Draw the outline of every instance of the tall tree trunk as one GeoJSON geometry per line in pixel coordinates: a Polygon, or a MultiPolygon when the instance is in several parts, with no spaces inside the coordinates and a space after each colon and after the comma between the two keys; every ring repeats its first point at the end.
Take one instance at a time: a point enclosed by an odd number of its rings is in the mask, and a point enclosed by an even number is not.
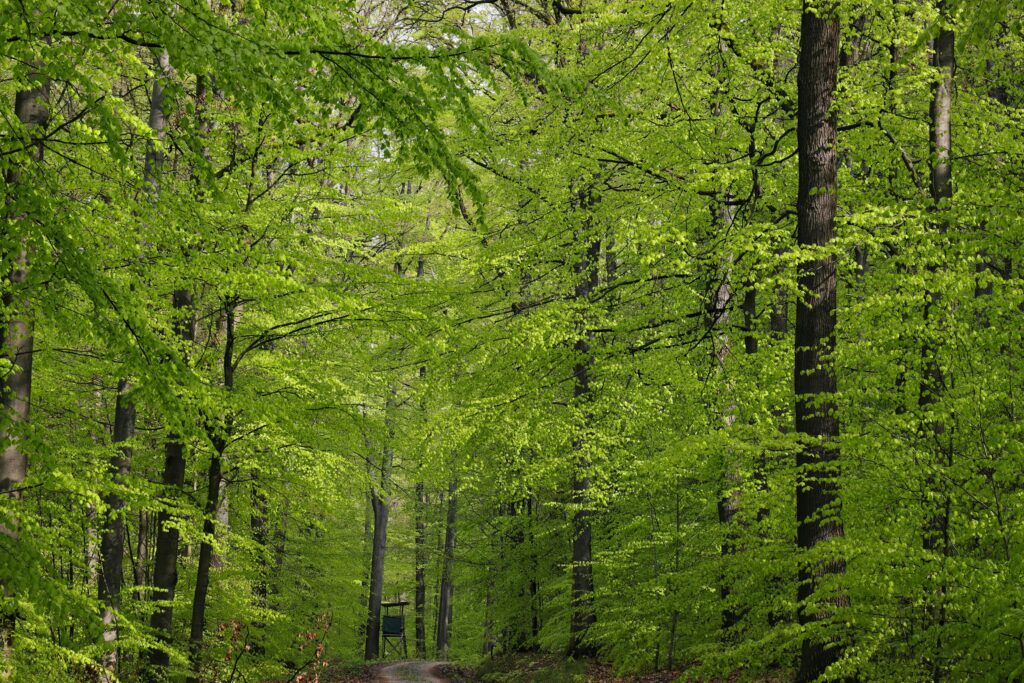
{"type": "Polygon", "coordinates": [[[482,654],[486,657],[493,658],[495,646],[494,625],[492,612],[493,598],[493,589],[494,589],[492,577],[488,576],[486,587],[484,613],[483,640],[482,654]]]}
{"type": "MultiPolygon", "coordinates": [[[[206,502],[204,511],[203,534],[200,549],[190,626],[190,650],[192,669],[192,676],[188,679],[189,683],[199,683],[202,660],[202,649],[206,618],[206,605],[214,553],[213,544],[220,506],[220,495],[223,483],[222,470],[224,454],[232,434],[232,419],[228,415],[223,426],[215,425],[210,427],[214,449],[208,469],[206,502]]],[[[234,297],[225,300],[224,311],[226,317],[224,350],[222,361],[222,381],[225,392],[232,392],[234,384],[235,362],[234,356],[236,315],[238,302],[234,297]]]]}
{"type": "MultiPolygon", "coordinates": [[[[373,528],[367,622],[365,637],[364,659],[369,660],[378,659],[380,651],[381,601],[382,603],[387,536],[390,508],[389,492],[392,466],[394,457],[391,444],[394,438],[393,413],[396,406],[396,391],[394,385],[390,391],[385,407],[386,436],[387,442],[382,450],[382,458],[378,475],[378,485],[374,486],[371,479],[370,501],[373,514],[373,528]]],[[[371,472],[378,469],[370,458],[371,472]]],[[[396,264],[396,272],[400,272],[400,266],[396,264]]]]}
{"type": "Polygon", "coordinates": [[[268,502],[266,494],[259,487],[259,482],[254,480],[252,484],[252,511],[250,517],[250,527],[252,535],[258,547],[258,559],[259,573],[253,585],[253,595],[257,609],[263,609],[267,607],[270,550],[269,545],[269,533],[268,502]]]}
{"type": "MultiPolygon", "coordinates": [[[[21,499],[21,486],[27,475],[28,459],[19,442],[18,426],[28,422],[30,415],[33,353],[33,324],[24,290],[28,274],[28,258],[27,239],[21,235],[20,243],[14,246],[16,253],[6,259],[12,262],[11,271],[2,275],[6,280],[3,297],[5,319],[0,322],[0,351],[11,365],[11,370],[4,379],[3,408],[0,437],[0,496],[21,499]]],[[[15,97],[15,116],[29,132],[32,152],[35,162],[42,162],[44,146],[38,131],[45,128],[49,119],[50,83],[45,81],[37,86],[17,93],[15,97]]],[[[5,663],[10,660],[17,615],[12,612],[0,613],[0,668],[0,677],[4,676],[5,663]]],[[[15,193],[15,197],[7,196],[8,207],[16,197],[20,177],[16,170],[8,170],[5,180],[9,191],[15,193]]],[[[17,537],[17,520],[9,527],[0,524],[0,534],[17,537]]],[[[25,215],[8,216],[8,220],[23,222],[25,215]]],[[[7,586],[0,582],[0,592],[6,592],[7,586]]]]}
{"type": "Polygon", "coordinates": [[[133,576],[134,589],[132,598],[137,601],[146,598],[145,587],[149,587],[150,513],[144,510],[139,513],[137,548],[133,576]]]}
{"type": "MultiPolygon", "coordinates": [[[[103,605],[101,616],[104,627],[103,639],[110,649],[102,658],[104,670],[99,678],[104,682],[116,680],[120,656],[117,649],[118,632],[116,621],[123,581],[123,561],[125,549],[125,535],[124,502],[116,488],[104,497],[108,520],[101,535],[100,549],[102,564],[98,584],[98,596],[103,605]]],[[[131,389],[127,380],[121,380],[118,387],[113,430],[113,443],[118,445],[109,465],[112,482],[115,487],[123,485],[129,475],[133,448],[125,443],[135,435],[135,407],[128,393],[131,389]]]]}
{"type": "MultiPolygon", "coordinates": [[[[167,647],[172,640],[173,606],[178,577],[177,572],[180,533],[169,510],[165,508],[158,512],[156,522],[157,528],[156,547],[154,561],[152,599],[159,602],[150,619],[150,625],[167,647]]],[[[164,505],[171,506],[184,487],[185,473],[185,445],[177,434],[169,434],[166,442],[162,481],[164,488],[164,505]]],[[[173,295],[173,304],[176,314],[186,318],[178,321],[178,335],[186,342],[191,342],[194,336],[192,321],[193,310],[192,295],[188,290],[176,290],[173,295]]],[[[169,654],[163,648],[152,648],[149,655],[150,663],[155,667],[166,667],[169,663],[169,654]]]]}
{"type": "MultiPolygon", "coordinates": [[[[149,620],[151,626],[167,647],[172,640],[173,622],[173,604],[178,579],[177,568],[180,534],[175,525],[169,523],[173,518],[167,509],[158,512],[152,598],[160,603],[149,620]]],[[[164,494],[169,499],[179,494],[184,487],[185,471],[185,445],[178,434],[169,433],[165,446],[165,458],[163,474],[164,494]]],[[[195,339],[195,312],[192,292],[187,287],[173,291],[172,300],[175,333],[182,342],[182,352],[186,355],[195,339]]],[[[169,654],[162,648],[152,648],[148,659],[154,667],[163,668],[169,664],[169,654]]],[[[200,76],[196,85],[197,110],[201,110],[206,98],[206,80],[200,76]]]]}
{"type": "MultiPolygon", "coordinates": [[[[710,360],[713,367],[721,372],[725,369],[726,360],[731,353],[730,340],[724,329],[730,318],[729,309],[732,301],[731,274],[731,258],[724,258],[724,273],[714,272],[714,289],[707,307],[707,323],[712,351],[710,360]]],[[[738,535],[734,519],[739,511],[743,482],[742,468],[734,454],[726,452],[723,456],[723,491],[717,506],[722,536],[721,554],[724,558],[738,553],[738,535]]],[[[720,579],[719,594],[722,604],[722,635],[726,640],[733,638],[735,628],[742,619],[742,611],[730,604],[733,592],[727,572],[723,571],[720,579]]],[[[727,232],[735,221],[735,208],[731,205],[732,193],[726,190],[721,205],[717,207],[714,225],[727,232]]],[[[722,416],[723,424],[729,429],[736,421],[736,405],[730,401],[725,407],[722,416]]]]}
{"type": "Polygon", "coordinates": [[[536,648],[541,628],[541,619],[539,599],[539,558],[536,549],[536,538],[534,532],[535,517],[538,513],[536,499],[532,494],[526,499],[527,535],[530,544],[529,559],[530,578],[528,587],[529,593],[529,603],[531,616],[530,621],[530,636],[529,647],[532,649],[536,648]]]}
{"type": "Polygon", "coordinates": [[[206,606],[213,555],[213,541],[221,480],[221,468],[223,452],[228,442],[223,437],[216,437],[215,442],[215,451],[211,456],[207,479],[207,496],[204,508],[203,539],[200,545],[196,582],[193,599],[190,626],[190,653],[192,674],[187,680],[191,683],[198,683],[202,660],[202,650],[205,621],[206,606]]]}
{"type": "Polygon", "coordinates": [[[371,504],[373,512],[373,534],[369,597],[364,658],[369,661],[379,658],[381,611],[388,523],[390,507],[389,502],[380,491],[375,488],[371,493],[371,504]]]}
{"type": "MultiPolygon", "coordinates": [[[[99,598],[104,605],[101,616],[105,627],[104,639],[113,648],[103,657],[107,677],[116,676],[118,664],[116,613],[119,607],[119,596],[122,585],[122,569],[124,553],[124,502],[115,490],[103,498],[108,511],[108,520],[101,537],[102,570],[99,585],[99,598]]],[[[149,124],[157,139],[157,143],[148,146],[144,162],[144,181],[150,185],[152,194],[156,195],[159,183],[158,177],[163,160],[163,153],[159,146],[163,139],[167,120],[163,107],[165,80],[171,75],[168,53],[164,50],[157,59],[158,72],[151,90],[149,124]]],[[[113,443],[120,444],[132,438],[135,432],[136,409],[131,397],[132,386],[127,378],[119,380],[115,409],[113,443]]],[[[132,454],[131,446],[120,446],[112,457],[110,467],[114,486],[123,484],[130,471],[132,454]]]]}
{"type": "MultiPolygon", "coordinates": [[[[681,485],[678,475],[673,489],[674,497],[674,514],[673,565],[672,569],[673,575],[678,575],[680,570],[681,550],[679,543],[681,532],[681,502],[680,491],[681,485]]],[[[672,671],[675,667],[675,652],[678,623],[680,614],[678,609],[675,605],[675,582],[671,582],[668,597],[674,603],[671,614],[667,648],[667,668],[672,671]]]]}
{"type": "MultiPolygon", "coordinates": [[[[944,26],[933,42],[932,64],[939,72],[937,82],[933,83],[930,107],[930,148],[932,163],[930,178],[930,194],[936,211],[944,211],[953,194],[951,160],[951,124],[955,37],[954,30],[944,26]]],[[[924,550],[944,556],[949,553],[949,522],[951,499],[945,484],[945,477],[928,474],[928,491],[937,493],[935,502],[928,503],[930,508],[923,535],[924,550]]],[[[941,335],[931,333],[922,351],[924,363],[919,399],[924,419],[943,391],[946,380],[937,358],[938,344],[929,340],[941,335]]],[[[937,586],[929,587],[927,599],[930,603],[928,613],[932,626],[937,628],[934,651],[931,661],[932,680],[939,681],[946,677],[942,636],[942,631],[946,623],[945,605],[947,584],[940,574],[937,586]]],[[[953,448],[949,439],[944,439],[946,428],[942,420],[934,418],[924,430],[924,437],[937,452],[932,471],[946,470],[953,465],[953,448]]],[[[927,293],[924,317],[926,325],[935,314],[940,314],[940,293],[935,291],[927,293]]],[[[937,221],[936,229],[940,235],[947,233],[948,223],[944,218],[937,221]]],[[[948,21],[945,3],[939,1],[940,21],[948,21]]],[[[931,329],[937,329],[941,322],[932,321],[931,329]]],[[[929,268],[934,274],[942,267],[937,265],[929,268]]]]}
{"type": "Polygon", "coordinates": [[[416,485],[416,524],[415,547],[415,596],[414,600],[415,622],[415,651],[417,658],[425,658],[426,652],[425,618],[426,610],[426,517],[427,501],[425,493],[425,485],[419,481],[416,485]]]}
{"type": "Polygon", "coordinates": [[[445,536],[443,554],[436,634],[436,653],[438,657],[446,660],[449,646],[449,636],[452,613],[454,553],[456,537],[457,498],[456,493],[457,483],[453,481],[449,484],[445,536]]]}
{"type": "MultiPolygon", "coordinates": [[[[416,499],[415,504],[415,593],[414,602],[415,624],[415,653],[418,658],[426,658],[426,626],[425,622],[426,612],[426,523],[427,499],[423,481],[418,481],[415,486],[416,499]]],[[[425,258],[421,255],[417,261],[416,277],[418,281],[422,281],[425,275],[425,258]]],[[[421,366],[419,373],[421,383],[427,374],[427,366],[421,366]]],[[[429,218],[426,225],[429,229],[429,218]]]]}
{"type": "MultiPolygon", "coordinates": [[[[586,640],[589,629],[597,621],[593,601],[594,585],[592,561],[592,533],[589,495],[590,481],[590,460],[586,453],[585,435],[574,439],[573,446],[576,456],[572,486],[572,603],[568,652],[573,657],[590,656],[595,653],[594,646],[586,640]]],[[[583,424],[579,427],[585,434],[591,418],[588,404],[592,400],[590,371],[593,364],[592,345],[594,334],[585,321],[587,314],[584,310],[575,346],[576,358],[573,369],[575,397],[578,409],[583,412],[583,424]]],[[[601,241],[590,237],[591,224],[588,219],[576,236],[576,240],[584,248],[580,258],[574,265],[574,273],[577,279],[574,289],[574,299],[581,306],[588,306],[591,294],[597,289],[599,274],[598,267],[601,251],[601,241]]],[[[588,211],[594,202],[590,189],[579,192],[578,201],[580,209],[588,211]]]]}
{"type": "MultiPolygon", "coordinates": [[[[843,535],[840,505],[838,436],[840,427],[835,412],[836,377],[833,359],[836,300],[836,263],[834,255],[822,255],[799,264],[798,283],[802,294],[797,303],[794,374],[796,431],[806,437],[797,455],[798,476],[797,493],[798,548],[805,552],[843,535]]],[[[799,156],[798,243],[803,248],[826,248],[833,240],[837,188],[836,115],[832,109],[839,61],[840,30],[835,3],[817,3],[812,12],[806,5],[802,16],[798,81],[798,152],[799,156]]],[[[820,631],[846,601],[844,594],[819,595],[819,587],[831,577],[845,572],[845,562],[838,556],[800,564],[798,596],[800,624],[816,626],[803,640],[798,681],[814,681],[843,654],[839,642],[820,631]]]]}

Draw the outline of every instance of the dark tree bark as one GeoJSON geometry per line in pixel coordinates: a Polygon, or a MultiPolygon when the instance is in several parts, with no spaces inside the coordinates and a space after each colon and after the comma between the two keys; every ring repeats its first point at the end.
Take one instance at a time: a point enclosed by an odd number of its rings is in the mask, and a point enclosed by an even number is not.
{"type": "MultiPolygon", "coordinates": [[[[151,617],[150,624],[167,646],[172,641],[173,621],[173,603],[178,579],[177,568],[180,535],[178,530],[169,524],[171,516],[166,509],[158,513],[152,599],[161,603],[151,617]]],[[[182,343],[182,353],[187,355],[196,337],[195,308],[191,289],[181,288],[172,293],[172,303],[175,333],[182,343]]],[[[173,496],[180,492],[184,485],[185,469],[185,445],[180,436],[170,432],[165,445],[165,459],[163,477],[165,496],[173,496]]],[[[200,129],[205,129],[202,113],[206,100],[207,80],[199,76],[196,83],[196,93],[197,113],[200,118],[200,129]]],[[[153,667],[164,668],[169,664],[169,657],[165,649],[155,648],[150,651],[150,662],[153,667]]]]}
{"type": "MultiPolygon", "coordinates": [[[[832,254],[802,262],[797,273],[801,294],[797,304],[794,372],[796,431],[806,438],[797,455],[798,476],[797,493],[798,548],[803,552],[842,536],[838,467],[840,454],[836,442],[840,428],[835,412],[836,375],[832,358],[836,309],[836,261],[832,254]]],[[[802,17],[798,79],[798,153],[799,157],[798,242],[801,247],[825,247],[833,241],[837,185],[837,122],[832,106],[836,86],[839,61],[840,28],[834,3],[817,4],[812,13],[806,6],[802,17]]],[[[800,564],[798,596],[800,624],[807,625],[828,621],[847,600],[842,594],[819,595],[819,586],[831,576],[845,573],[845,562],[837,556],[811,563],[805,561],[800,564]]],[[[841,646],[833,639],[817,633],[804,638],[797,680],[816,681],[841,655],[841,646]]]]}
{"type": "MultiPolygon", "coordinates": [[[[21,244],[14,247],[11,270],[3,276],[7,281],[3,297],[3,307],[6,312],[5,319],[0,322],[0,350],[12,368],[4,379],[3,394],[3,414],[0,428],[0,496],[21,499],[21,486],[27,475],[28,459],[19,442],[17,433],[18,425],[29,422],[31,399],[33,348],[33,324],[24,288],[28,277],[29,253],[23,237],[21,244]]],[[[33,88],[18,92],[15,97],[15,116],[29,131],[31,148],[35,162],[42,162],[44,147],[42,139],[37,133],[48,125],[50,85],[47,80],[33,88]]],[[[12,646],[16,617],[14,613],[0,613],[0,660],[6,660],[12,646]]],[[[21,180],[17,171],[9,170],[5,178],[8,191],[16,194],[21,180]]],[[[0,533],[17,537],[17,526],[6,527],[0,524],[0,533]]],[[[8,217],[19,222],[25,216],[16,215],[8,217]]],[[[7,196],[6,200],[9,207],[15,197],[7,196]]],[[[6,585],[0,582],[0,591],[6,591],[6,585]]]]}
{"type": "MultiPolygon", "coordinates": [[[[200,679],[202,647],[206,620],[206,607],[211,571],[214,561],[213,542],[220,509],[220,496],[223,482],[222,471],[224,455],[232,433],[232,421],[229,415],[222,426],[210,426],[210,436],[214,449],[207,473],[207,495],[204,510],[203,535],[200,548],[197,577],[193,601],[190,628],[190,650],[193,675],[188,679],[189,683],[197,683],[200,679]]],[[[230,297],[224,304],[225,322],[225,341],[222,362],[222,381],[225,392],[231,392],[234,384],[235,361],[234,354],[238,301],[230,297]]]]}
{"type": "MultiPolygon", "coordinates": [[[[680,571],[681,549],[679,542],[681,534],[681,504],[680,489],[681,485],[678,476],[673,489],[674,497],[674,517],[673,561],[672,570],[675,575],[680,571]]],[[[675,666],[675,653],[678,624],[680,614],[677,608],[673,607],[671,614],[668,638],[666,666],[669,670],[673,670],[675,666]]],[[[674,597],[672,589],[669,596],[674,597]]]]}
{"type": "Polygon", "coordinates": [[[744,318],[744,348],[746,354],[753,354],[758,352],[759,342],[755,332],[755,326],[757,303],[756,291],[753,287],[753,283],[749,281],[745,292],[742,307],[744,318]]]}
{"type": "MultiPolygon", "coordinates": [[[[370,500],[373,517],[373,528],[367,622],[365,637],[364,659],[369,660],[377,659],[380,653],[381,604],[383,595],[383,589],[387,536],[390,508],[390,501],[387,496],[390,488],[391,473],[394,457],[391,445],[394,436],[393,413],[396,407],[395,387],[392,387],[385,406],[386,440],[379,468],[373,461],[372,456],[369,460],[371,474],[377,469],[379,480],[376,486],[371,483],[370,500]]],[[[400,274],[400,265],[396,264],[395,271],[400,274]]]]}
{"type": "Polygon", "coordinates": [[[427,501],[424,484],[420,481],[416,486],[416,524],[415,547],[415,596],[414,600],[415,622],[415,651],[417,658],[425,658],[426,652],[425,618],[426,610],[426,513],[427,501]]]}
{"type": "Polygon", "coordinates": [[[142,600],[145,596],[145,587],[150,586],[149,565],[150,529],[150,513],[144,510],[139,512],[138,534],[135,564],[133,574],[134,589],[133,600],[142,600]]]}
{"type": "MultiPolygon", "coordinates": [[[[593,602],[594,584],[592,562],[592,513],[589,500],[590,476],[590,460],[585,454],[585,440],[578,436],[572,445],[576,454],[575,471],[572,486],[573,517],[572,522],[572,603],[568,652],[573,657],[591,656],[596,653],[593,646],[587,639],[588,631],[597,620],[593,602]]],[[[576,238],[584,247],[580,259],[574,264],[575,284],[574,299],[584,305],[588,304],[591,295],[598,287],[601,241],[589,238],[590,224],[589,218],[576,238]]],[[[588,403],[592,400],[590,371],[594,360],[592,350],[594,334],[583,321],[575,345],[576,358],[573,369],[575,399],[584,416],[582,428],[586,430],[590,420],[588,403]]],[[[588,210],[594,202],[590,190],[580,192],[578,200],[581,209],[588,210]]]]}
{"type": "Polygon", "coordinates": [[[369,598],[364,659],[373,660],[379,658],[381,611],[381,605],[383,593],[384,567],[387,538],[387,530],[390,508],[389,501],[375,488],[371,493],[371,504],[373,512],[373,535],[369,598]]]}
{"type": "Polygon", "coordinates": [[[454,552],[456,540],[457,496],[456,497],[457,482],[449,483],[445,535],[443,553],[436,635],[436,655],[441,658],[447,658],[449,643],[449,634],[452,615],[454,552]]]}
{"type": "MultiPolygon", "coordinates": [[[[166,509],[161,509],[156,517],[157,533],[154,563],[152,599],[159,602],[150,620],[150,625],[165,644],[169,645],[172,639],[173,617],[173,603],[178,579],[177,568],[180,534],[173,522],[173,515],[166,509]]],[[[162,482],[164,486],[165,504],[171,505],[184,486],[185,472],[185,445],[177,434],[169,434],[166,444],[162,482]]],[[[176,330],[179,337],[187,346],[194,340],[194,315],[193,298],[190,291],[183,289],[174,292],[172,302],[177,317],[176,330]]],[[[149,660],[152,666],[159,668],[169,665],[169,654],[163,648],[152,648],[149,654],[149,660]]]]}
{"type": "MultiPolygon", "coordinates": [[[[125,549],[125,538],[124,501],[116,490],[104,496],[108,521],[101,535],[100,551],[102,564],[98,580],[98,597],[104,605],[101,614],[104,630],[103,639],[111,649],[103,657],[104,672],[100,674],[103,681],[114,680],[117,674],[119,659],[117,646],[118,632],[116,624],[116,614],[120,607],[120,596],[123,584],[123,561],[125,549]]],[[[124,443],[134,437],[135,425],[135,407],[128,393],[131,389],[127,380],[120,380],[118,388],[112,439],[114,444],[118,444],[109,466],[112,481],[115,486],[123,485],[130,471],[132,455],[132,447],[124,443]]]]}
{"type": "Polygon", "coordinates": [[[253,537],[259,548],[259,573],[253,587],[253,593],[257,608],[263,609],[267,607],[269,567],[269,558],[270,552],[269,543],[268,506],[267,496],[259,487],[259,481],[254,481],[252,485],[252,511],[250,517],[250,527],[253,537]]]}
{"type": "MultiPolygon", "coordinates": [[[[426,551],[426,523],[427,501],[424,482],[416,482],[415,491],[416,495],[415,510],[415,593],[414,602],[415,624],[415,651],[417,658],[426,658],[426,566],[427,562],[426,551]]],[[[421,255],[417,262],[416,276],[418,281],[422,281],[425,274],[425,260],[421,255]]],[[[427,376],[427,366],[421,366],[419,374],[421,381],[427,376]]]]}
{"type": "MultiPolygon", "coordinates": [[[[394,461],[392,446],[395,434],[394,421],[394,414],[397,404],[396,387],[392,384],[385,405],[386,441],[382,450],[382,457],[378,468],[371,454],[367,461],[371,481],[370,492],[370,501],[373,519],[371,562],[369,580],[368,610],[365,637],[364,660],[372,660],[378,658],[380,651],[381,608],[390,506],[388,495],[390,489],[392,468],[394,461]],[[377,472],[378,485],[373,485],[373,475],[377,472]]],[[[401,262],[395,261],[393,271],[398,277],[402,277],[403,269],[401,262]]]]}
{"type": "Polygon", "coordinates": [[[201,666],[201,659],[205,621],[206,606],[213,555],[213,542],[221,479],[221,468],[223,452],[227,444],[226,440],[217,436],[214,441],[215,452],[212,454],[207,476],[207,496],[204,508],[203,539],[200,545],[196,582],[192,607],[190,626],[190,652],[193,675],[188,678],[189,683],[198,683],[201,666]]]}

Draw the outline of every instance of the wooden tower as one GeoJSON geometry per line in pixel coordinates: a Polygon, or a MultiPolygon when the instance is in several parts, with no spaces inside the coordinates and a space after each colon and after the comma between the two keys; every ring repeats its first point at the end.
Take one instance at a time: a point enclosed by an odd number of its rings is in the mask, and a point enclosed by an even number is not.
{"type": "Polygon", "coordinates": [[[410,603],[400,598],[390,602],[382,602],[381,606],[383,610],[382,623],[382,657],[386,659],[390,651],[404,658],[408,658],[407,645],[405,633],[404,607],[410,603]]]}

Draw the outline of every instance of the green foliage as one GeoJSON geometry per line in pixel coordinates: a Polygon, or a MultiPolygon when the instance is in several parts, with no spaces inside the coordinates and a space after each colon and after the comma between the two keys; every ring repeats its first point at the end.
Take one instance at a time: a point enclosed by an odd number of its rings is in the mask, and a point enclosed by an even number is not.
{"type": "MultiPolygon", "coordinates": [[[[0,493],[0,543],[0,616],[16,616],[12,645],[0,654],[0,670],[18,679],[86,680],[110,657],[99,595],[100,537],[118,514],[127,527],[123,588],[116,616],[120,680],[145,680],[147,651],[169,646],[173,680],[198,667],[200,681],[281,679],[362,654],[372,533],[371,490],[390,505],[384,595],[413,597],[418,552],[425,557],[427,647],[433,649],[449,486],[455,482],[458,510],[450,657],[463,661],[564,652],[570,639],[574,516],[591,513],[596,622],[585,637],[619,672],[687,667],[697,675],[788,675],[808,631],[795,618],[798,563],[839,552],[847,573],[830,587],[850,600],[811,634],[846,645],[832,676],[876,680],[1014,680],[1021,677],[1024,435],[1019,418],[1024,236],[1020,6],[997,3],[841,2],[844,61],[835,100],[840,131],[837,237],[828,247],[795,246],[798,6],[775,2],[682,3],[675,0],[458,3],[424,2],[69,2],[0,3],[0,157],[5,203],[0,249],[5,320],[30,320],[35,336],[31,419],[0,424],[30,460],[20,497],[0,493]],[[828,253],[838,256],[837,369],[844,538],[803,557],[794,548],[798,437],[792,430],[795,266],[828,253]],[[928,41],[943,26],[957,29],[952,200],[932,200],[929,104],[938,73],[928,62],[928,41]],[[172,638],[165,646],[150,626],[155,522],[160,511],[182,532],[172,638]],[[201,647],[191,651],[187,636],[203,542],[216,552],[201,647]],[[11,114],[16,93],[49,84],[48,121],[40,137],[11,114]],[[224,475],[212,538],[203,532],[208,467],[222,452],[224,475]],[[138,412],[134,437],[114,444],[115,401],[123,379],[138,412]],[[172,436],[186,443],[185,487],[163,485],[164,445],[172,436]],[[164,87],[164,130],[150,128],[153,83],[164,87]],[[947,520],[944,552],[922,542],[940,512],[947,520]],[[109,461],[130,446],[130,472],[112,477],[109,461]],[[29,256],[26,282],[9,277],[22,247],[29,256]],[[920,398],[935,367],[946,381],[935,397],[920,398]],[[171,304],[174,291],[192,294],[190,311],[171,304]],[[162,74],[156,59],[166,50],[172,70],[162,74]],[[180,334],[194,316],[194,340],[180,334]]],[[[543,673],[489,671],[486,681],[573,680],[586,672],[571,661],[543,673]]],[[[413,606],[405,613],[413,649],[413,606]]]]}

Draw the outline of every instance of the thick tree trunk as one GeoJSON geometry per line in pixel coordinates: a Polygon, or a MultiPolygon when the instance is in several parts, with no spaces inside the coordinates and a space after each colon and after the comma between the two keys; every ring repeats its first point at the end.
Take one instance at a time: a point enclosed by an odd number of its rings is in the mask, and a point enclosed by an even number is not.
{"type": "Polygon", "coordinates": [[[388,501],[381,492],[375,489],[371,493],[371,504],[373,512],[373,534],[369,597],[364,658],[369,661],[379,658],[381,613],[387,534],[390,506],[388,501]]]}
{"type": "MultiPolygon", "coordinates": [[[[836,378],[833,359],[836,300],[836,263],[834,255],[821,255],[800,264],[797,280],[802,294],[797,303],[794,374],[796,430],[806,438],[797,455],[798,476],[797,495],[798,547],[805,552],[844,535],[840,511],[838,421],[835,412],[836,378]]],[[[827,247],[833,239],[837,191],[836,113],[832,110],[839,60],[840,30],[835,4],[817,4],[813,12],[806,8],[802,17],[798,82],[798,145],[799,163],[798,240],[800,247],[827,247]]],[[[800,624],[823,626],[847,600],[841,593],[825,596],[819,594],[819,587],[831,577],[845,572],[845,561],[835,556],[826,559],[800,563],[798,596],[800,624]]],[[[838,641],[814,631],[803,640],[798,677],[799,681],[816,681],[842,654],[838,641]]]]}
{"type": "MultiPolygon", "coordinates": [[[[28,276],[28,253],[24,235],[19,244],[13,247],[17,252],[13,255],[11,271],[3,275],[7,281],[4,288],[3,303],[6,318],[0,322],[0,351],[11,365],[11,370],[4,379],[3,414],[0,424],[0,495],[16,499],[21,498],[21,487],[27,475],[28,459],[19,442],[18,425],[28,422],[30,416],[33,350],[33,322],[29,313],[27,297],[23,291],[28,276]]],[[[35,161],[42,162],[44,148],[41,138],[37,138],[37,131],[45,128],[48,122],[50,85],[47,81],[34,88],[18,92],[15,97],[15,116],[29,131],[35,161]]],[[[9,661],[17,615],[10,613],[0,613],[0,668],[0,677],[4,676],[5,662],[9,661]]],[[[17,193],[19,174],[11,169],[5,179],[9,192],[17,193]]],[[[9,527],[0,524],[0,533],[15,537],[18,532],[16,522],[9,527]]],[[[7,218],[18,222],[25,217],[15,215],[7,218]]],[[[7,591],[6,585],[0,582],[0,592],[7,591]]]]}
{"type": "Polygon", "coordinates": [[[457,498],[456,493],[457,484],[453,481],[449,486],[448,494],[446,524],[437,620],[436,639],[436,653],[439,658],[446,659],[449,645],[449,636],[452,613],[454,551],[456,539],[457,498]]]}

